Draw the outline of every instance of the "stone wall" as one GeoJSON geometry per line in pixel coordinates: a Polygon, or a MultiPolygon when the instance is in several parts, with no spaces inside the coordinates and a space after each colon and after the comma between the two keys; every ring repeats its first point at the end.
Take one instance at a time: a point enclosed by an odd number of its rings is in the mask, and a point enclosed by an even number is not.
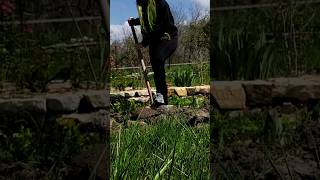
{"type": "Polygon", "coordinates": [[[219,81],[211,82],[211,87],[212,102],[214,106],[219,109],[226,110],[243,110],[247,108],[264,107],[282,105],[286,103],[290,103],[298,107],[305,106],[309,107],[315,105],[319,102],[320,98],[320,76],[301,76],[303,77],[287,78],[277,78],[266,80],[244,81],[219,81]]]}
{"type": "Polygon", "coordinates": [[[72,119],[80,123],[92,123],[101,127],[105,127],[108,114],[108,109],[110,105],[109,95],[107,91],[100,90],[98,91],[85,91],[62,93],[39,94],[35,95],[24,95],[26,96],[19,95],[19,97],[3,98],[5,97],[0,98],[0,116],[1,120],[0,125],[4,125],[11,124],[14,120],[25,119],[33,119],[39,121],[54,120],[60,117],[72,119]]]}
{"type": "MultiPolygon", "coordinates": [[[[209,85],[204,86],[186,87],[169,87],[168,92],[168,96],[176,95],[180,97],[190,96],[199,94],[206,95],[211,94],[211,101],[214,108],[222,110],[244,110],[249,108],[272,107],[291,104],[298,108],[304,106],[311,107],[320,102],[320,76],[302,76],[294,78],[277,78],[266,80],[244,81],[216,81],[211,83],[211,89],[209,85]]],[[[139,90],[127,89],[127,91],[116,92],[114,91],[110,93],[110,99],[108,92],[104,90],[90,91],[85,91],[58,93],[52,93],[14,97],[8,98],[0,97],[0,109],[1,125],[5,124],[12,119],[17,119],[27,116],[31,116],[36,119],[53,119],[60,117],[71,118],[83,123],[93,123],[102,126],[106,121],[108,114],[108,109],[111,103],[119,97],[134,100],[140,102],[147,102],[149,99],[147,90],[139,90]]],[[[155,93],[155,89],[152,89],[153,93],[155,93]]]]}

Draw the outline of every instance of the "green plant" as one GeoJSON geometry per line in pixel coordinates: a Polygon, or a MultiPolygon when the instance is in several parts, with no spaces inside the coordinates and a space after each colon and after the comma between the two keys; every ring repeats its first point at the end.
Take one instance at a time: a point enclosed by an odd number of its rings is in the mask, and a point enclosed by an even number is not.
{"type": "Polygon", "coordinates": [[[179,86],[183,87],[187,86],[191,86],[193,81],[194,81],[195,75],[192,69],[188,68],[184,69],[180,68],[182,69],[178,69],[173,75],[173,82],[175,86],[179,86]]]}
{"type": "Polygon", "coordinates": [[[209,125],[198,129],[194,129],[186,124],[185,118],[184,114],[177,114],[173,116],[165,116],[159,117],[158,122],[151,126],[145,127],[141,127],[138,125],[134,125],[114,133],[111,138],[111,160],[112,164],[111,173],[111,179],[177,179],[208,179],[210,175],[209,166],[209,146],[210,142],[209,133],[209,125]]]}
{"type": "Polygon", "coordinates": [[[271,71],[273,67],[274,57],[272,44],[266,40],[266,36],[263,32],[257,35],[253,33],[249,33],[249,30],[245,28],[233,29],[230,30],[225,27],[221,25],[218,35],[213,42],[213,59],[216,71],[215,72],[217,78],[222,79],[236,80],[237,79],[245,79],[266,78],[270,76],[271,71]]]}

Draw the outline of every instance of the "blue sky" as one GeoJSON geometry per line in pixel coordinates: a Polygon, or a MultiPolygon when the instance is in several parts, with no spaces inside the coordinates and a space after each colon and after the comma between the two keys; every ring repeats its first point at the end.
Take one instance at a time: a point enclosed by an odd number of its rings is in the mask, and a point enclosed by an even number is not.
{"type": "MultiPolygon", "coordinates": [[[[137,17],[136,4],[135,5],[136,0],[111,0],[110,3],[110,13],[111,35],[111,41],[116,40],[120,40],[124,37],[130,35],[130,32],[129,27],[126,22],[129,17],[137,17]]],[[[190,14],[188,12],[192,7],[197,6],[206,13],[208,12],[210,4],[210,0],[167,0],[168,4],[169,4],[172,11],[174,11],[177,9],[183,10],[186,14],[186,15],[190,14]]],[[[186,17],[185,21],[188,21],[188,18],[186,17]]]]}

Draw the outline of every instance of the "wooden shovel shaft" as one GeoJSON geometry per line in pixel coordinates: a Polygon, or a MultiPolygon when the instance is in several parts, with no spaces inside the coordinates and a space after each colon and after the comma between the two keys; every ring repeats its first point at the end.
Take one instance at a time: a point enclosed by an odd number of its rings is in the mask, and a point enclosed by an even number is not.
{"type": "MultiPolygon", "coordinates": [[[[144,77],[148,92],[150,99],[151,104],[153,104],[153,100],[151,88],[150,83],[148,80],[146,68],[143,57],[141,49],[137,46],[136,47],[138,53],[138,57],[141,61],[144,77]]],[[[138,45],[138,40],[135,30],[134,26],[131,26],[132,33],[134,38],[135,44],[138,45]]]]}

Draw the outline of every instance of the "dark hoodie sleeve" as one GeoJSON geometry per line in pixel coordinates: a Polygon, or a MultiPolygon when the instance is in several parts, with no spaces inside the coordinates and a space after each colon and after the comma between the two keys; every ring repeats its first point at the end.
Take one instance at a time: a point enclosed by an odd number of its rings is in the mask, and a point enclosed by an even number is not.
{"type": "Polygon", "coordinates": [[[139,25],[140,25],[140,18],[134,18],[133,20],[132,18],[132,22],[134,26],[139,25]]]}
{"type": "MultiPolygon", "coordinates": [[[[144,47],[148,46],[149,42],[149,35],[148,34],[144,34],[141,30],[142,35],[142,39],[141,43],[144,47]]],[[[134,18],[136,19],[132,19],[133,24],[134,26],[139,25],[140,25],[140,18],[134,18]]]]}
{"type": "Polygon", "coordinates": [[[154,32],[153,30],[152,36],[158,39],[159,39],[163,36],[166,31],[167,28],[170,23],[170,10],[169,6],[165,0],[158,0],[156,1],[157,5],[157,14],[156,25],[154,28],[154,32]]]}

